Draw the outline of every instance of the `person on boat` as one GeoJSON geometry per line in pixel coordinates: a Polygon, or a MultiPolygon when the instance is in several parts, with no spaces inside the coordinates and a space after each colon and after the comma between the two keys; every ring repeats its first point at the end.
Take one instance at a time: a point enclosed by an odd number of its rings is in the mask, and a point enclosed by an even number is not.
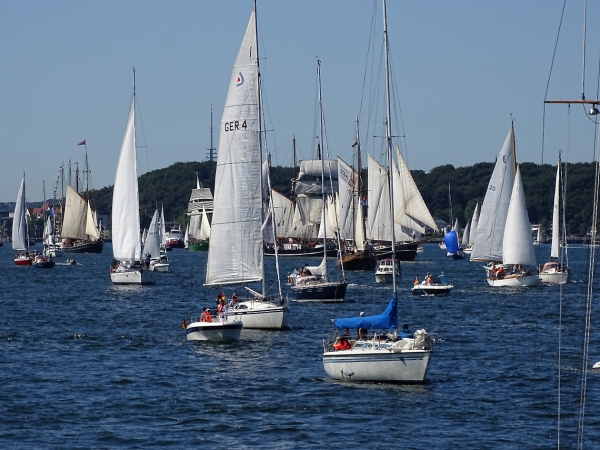
{"type": "Polygon", "coordinates": [[[151,256],[150,258],[150,253],[147,253],[145,256],[145,267],[148,268],[149,268],[150,264],[151,256]]]}
{"type": "Polygon", "coordinates": [[[503,267],[499,267],[496,274],[497,278],[499,278],[500,279],[504,277],[504,269],[503,267]]]}
{"type": "Polygon", "coordinates": [[[442,284],[447,284],[447,279],[445,274],[442,270],[442,272],[439,277],[441,285],[442,284]]]}
{"type": "Polygon", "coordinates": [[[417,285],[419,284],[418,277],[415,277],[413,285],[417,285]]]}
{"type": "Polygon", "coordinates": [[[413,333],[409,330],[408,325],[409,324],[403,324],[402,329],[399,334],[399,335],[402,339],[407,338],[412,338],[414,337],[413,333]]]}
{"type": "Polygon", "coordinates": [[[368,330],[364,328],[358,328],[358,338],[359,340],[366,339],[368,334],[368,330]]]}
{"type": "Polygon", "coordinates": [[[222,323],[227,321],[227,317],[228,307],[226,303],[224,298],[221,298],[221,300],[217,311],[219,318],[220,322],[222,322],[222,323]]]}
{"type": "Polygon", "coordinates": [[[233,302],[237,303],[239,302],[239,298],[237,294],[237,293],[234,292],[231,299],[233,302]]]}
{"type": "Polygon", "coordinates": [[[207,311],[210,311],[205,307],[202,308],[201,318],[201,322],[208,322],[212,321],[212,317],[211,320],[208,320],[210,313],[207,313],[207,311]]]}
{"type": "MultiPolygon", "coordinates": [[[[111,263],[111,272],[114,272],[118,267],[118,263],[116,259],[114,257],[111,263]]],[[[73,264],[69,262],[72,260],[68,260],[67,263],[73,264]]]]}
{"type": "Polygon", "coordinates": [[[351,345],[348,341],[346,336],[338,336],[335,343],[334,344],[334,349],[337,351],[345,350],[349,350],[351,349],[351,345]]]}
{"type": "Polygon", "coordinates": [[[425,278],[425,282],[427,285],[431,285],[432,283],[432,278],[430,273],[428,272],[425,278]]]}

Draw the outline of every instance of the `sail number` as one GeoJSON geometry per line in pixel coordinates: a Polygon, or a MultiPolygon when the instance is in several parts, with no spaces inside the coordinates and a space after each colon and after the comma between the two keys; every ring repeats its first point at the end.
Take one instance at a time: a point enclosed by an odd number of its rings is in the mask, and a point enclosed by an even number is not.
{"type": "Polygon", "coordinates": [[[225,122],[224,124],[225,130],[226,132],[231,131],[236,131],[242,129],[246,130],[247,128],[247,124],[245,120],[240,124],[240,121],[235,121],[225,122]]]}

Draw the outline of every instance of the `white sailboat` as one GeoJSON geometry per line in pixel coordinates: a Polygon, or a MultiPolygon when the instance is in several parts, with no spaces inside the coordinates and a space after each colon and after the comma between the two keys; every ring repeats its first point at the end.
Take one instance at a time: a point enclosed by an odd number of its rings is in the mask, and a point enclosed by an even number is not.
{"type": "Polygon", "coordinates": [[[184,248],[187,250],[189,250],[189,232],[190,226],[189,221],[186,226],[186,230],[184,236],[184,248]]]}
{"type": "Polygon", "coordinates": [[[139,214],[139,203],[136,148],[135,115],[135,68],[134,70],[134,86],[130,112],[121,148],[113,191],[112,212],[112,245],[114,258],[110,271],[111,281],[115,284],[155,284],[157,277],[155,273],[143,267],[141,263],[140,219],[139,214]]]}
{"type": "MultiPolygon", "coordinates": [[[[349,349],[345,349],[332,342],[324,343],[323,363],[325,371],[329,377],[336,379],[363,381],[408,383],[420,383],[424,382],[429,364],[434,342],[425,330],[419,330],[413,335],[398,333],[396,278],[395,271],[393,271],[393,289],[392,298],[384,312],[378,315],[357,317],[345,319],[335,319],[334,322],[338,330],[356,328],[358,337],[349,349]],[[371,335],[365,335],[364,330],[371,335]],[[377,332],[373,330],[386,330],[377,332]]],[[[392,142],[389,69],[389,49],[387,29],[386,4],[383,0],[384,38],[386,73],[386,110],[387,116],[386,125],[386,136],[389,167],[392,167],[392,142]]],[[[391,218],[394,218],[394,192],[392,188],[393,181],[391,176],[389,180],[391,218]]],[[[392,225],[391,234],[392,255],[395,253],[395,233],[392,225]]]]}
{"type": "Polygon", "coordinates": [[[467,244],[463,243],[463,252],[470,255],[472,253],[474,242],[475,244],[475,238],[477,231],[480,213],[480,205],[481,204],[477,203],[471,221],[469,222],[470,226],[469,235],[467,244]]]}
{"type": "MultiPolygon", "coordinates": [[[[293,281],[291,288],[295,292],[297,302],[343,302],[348,284],[345,278],[341,256],[339,258],[342,275],[342,280],[332,280],[329,274],[327,259],[328,259],[328,252],[324,250],[322,262],[319,266],[308,266],[299,272],[296,271],[287,278],[293,281]]],[[[337,224],[330,219],[336,220],[337,215],[331,213],[335,211],[335,201],[327,196],[325,186],[331,183],[332,174],[337,177],[338,170],[331,170],[331,164],[327,172],[325,168],[324,157],[322,153],[320,162],[321,170],[320,182],[321,186],[321,217],[319,234],[322,239],[323,249],[327,247],[327,240],[328,232],[332,235],[337,224]],[[330,183],[325,182],[330,179],[330,183]]],[[[324,120],[322,106],[320,70],[320,61],[318,61],[318,73],[320,124],[320,148],[324,151],[323,142],[324,120]]]]}
{"type": "Polygon", "coordinates": [[[491,286],[510,286],[514,287],[525,286],[534,286],[540,283],[536,272],[523,266],[536,266],[535,254],[528,216],[525,203],[525,197],[518,165],[515,178],[504,230],[502,256],[502,264],[499,268],[493,267],[488,271],[487,283],[491,286]]]}
{"type": "Polygon", "coordinates": [[[148,229],[144,245],[143,254],[150,257],[150,262],[147,268],[156,272],[168,272],[170,262],[161,260],[160,248],[161,240],[159,225],[159,217],[158,210],[155,210],[152,220],[148,229]]]}
{"type": "MultiPolygon", "coordinates": [[[[275,300],[267,295],[265,275],[262,226],[266,215],[263,209],[263,192],[269,192],[271,187],[263,188],[262,161],[263,156],[259,64],[256,21],[256,14],[253,10],[241,46],[233,67],[228,93],[222,118],[222,130],[219,141],[214,196],[214,205],[205,286],[218,288],[255,283],[262,283],[262,293],[246,288],[251,294],[251,298],[238,300],[228,310],[226,323],[234,323],[247,328],[270,329],[281,329],[287,327],[288,308],[286,299],[282,296],[279,280],[278,261],[276,257],[277,282],[279,289],[275,300]]],[[[190,323],[188,328],[203,327],[202,322],[190,323]]],[[[189,333],[187,339],[195,339],[189,333]]]]}
{"type": "Polygon", "coordinates": [[[561,168],[561,158],[559,153],[555,185],[553,212],[551,254],[551,261],[544,264],[540,271],[539,277],[543,283],[564,284],[571,282],[571,271],[568,267],[568,260],[566,266],[559,258],[561,255],[560,250],[561,228],[564,234],[565,229],[564,224],[564,207],[563,210],[563,226],[561,227],[560,220],[560,208],[561,168]]]}
{"type": "Polygon", "coordinates": [[[25,185],[25,175],[23,175],[16,201],[13,221],[12,234],[12,247],[16,254],[14,260],[15,265],[31,265],[32,261],[29,254],[28,235],[28,230],[26,218],[26,208],[25,185]]]}

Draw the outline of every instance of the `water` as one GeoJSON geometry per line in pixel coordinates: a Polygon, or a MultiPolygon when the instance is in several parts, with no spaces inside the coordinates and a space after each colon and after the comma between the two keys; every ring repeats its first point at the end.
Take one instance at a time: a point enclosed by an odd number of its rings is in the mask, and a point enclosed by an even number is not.
{"type": "MultiPolygon", "coordinates": [[[[415,262],[403,264],[399,284],[399,321],[438,335],[426,385],[412,386],[335,382],[327,378],[322,365],[322,341],[332,330],[330,318],[382,312],[390,298],[390,287],[374,285],[374,272],[348,272],[350,285],[344,304],[291,304],[291,330],[280,332],[244,330],[239,344],[187,343],[181,321],[200,314],[201,306],[214,306],[215,290],[203,288],[206,254],[175,250],[169,253],[172,272],[162,275],[157,286],[132,287],[112,286],[107,272],[113,254],[108,244],[101,255],[75,255],[81,266],[57,266],[51,271],[13,266],[10,244],[0,247],[0,374],[0,448],[138,448],[190,446],[212,448],[449,448],[460,443],[461,448],[483,449],[546,448],[557,446],[557,373],[559,288],[501,289],[487,287],[481,264],[449,260],[436,244],[429,244],[415,262]],[[449,297],[413,297],[410,292],[414,278],[443,271],[455,288],[449,297]]],[[[576,282],[564,288],[563,313],[565,324],[563,335],[562,443],[572,449],[576,428],[578,359],[585,291],[587,248],[569,250],[576,282]]],[[[588,374],[586,421],[586,444],[589,449],[600,442],[599,374],[588,374]]],[[[301,264],[319,261],[290,258],[282,260],[282,276],[301,264]]],[[[600,361],[599,333],[591,333],[590,362],[600,361]]],[[[549,257],[549,246],[539,246],[538,262],[549,257]]],[[[274,273],[274,258],[267,259],[269,276],[274,273]]]]}

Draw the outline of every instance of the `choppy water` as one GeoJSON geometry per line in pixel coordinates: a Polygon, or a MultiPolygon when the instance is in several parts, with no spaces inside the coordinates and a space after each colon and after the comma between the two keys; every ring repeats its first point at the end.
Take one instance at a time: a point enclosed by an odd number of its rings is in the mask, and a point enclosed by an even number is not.
{"type": "MultiPolygon", "coordinates": [[[[56,266],[52,271],[13,266],[10,245],[0,246],[0,387],[0,448],[147,448],[158,447],[229,448],[447,448],[500,449],[557,447],[558,286],[515,290],[488,288],[481,264],[449,260],[435,244],[427,245],[416,262],[402,264],[399,294],[399,321],[437,334],[438,339],[425,386],[404,386],[335,382],[327,378],[322,365],[322,341],[332,331],[330,318],[382,311],[390,300],[390,288],[375,285],[373,272],[348,272],[350,284],[344,304],[332,305],[291,303],[291,330],[280,332],[243,330],[240,343],[225,345],[187,342],[181,324],[183,317],[198,316],[202,305],[213,306],[215,291],[203,287],[206,254],[174,250],[171,254],[171,273],[162,275],[157,286],[132,287],[112,286],[108,273],[112,247],[106,246],[103,255],[75,255],[81,266],[56,266]],[[446,298],[414,297],[410,294],[413,278],[444,270],[456,289],[446,298]]],[[[579,346],[585,290],[587,248],[569,250],[576,282],[564,288],[563,313],[565,324],[563,335],[562,443],[569,449],[575,445],[579,346]]],[[[586,419],[586,448],[600,448],[599,373],[588,376],[586,419]]],[[[600,361],[599,333],[591,333],[590,362],[600,361]]],[[[290,257],[282,261],[282,276],[307,261],[290,257]]],[[[539,246],[539,262],[547,260],[550,246],[539,246]]],[[[268,258],[269,274],[273,274],[274,259],[268,258]]]]}

